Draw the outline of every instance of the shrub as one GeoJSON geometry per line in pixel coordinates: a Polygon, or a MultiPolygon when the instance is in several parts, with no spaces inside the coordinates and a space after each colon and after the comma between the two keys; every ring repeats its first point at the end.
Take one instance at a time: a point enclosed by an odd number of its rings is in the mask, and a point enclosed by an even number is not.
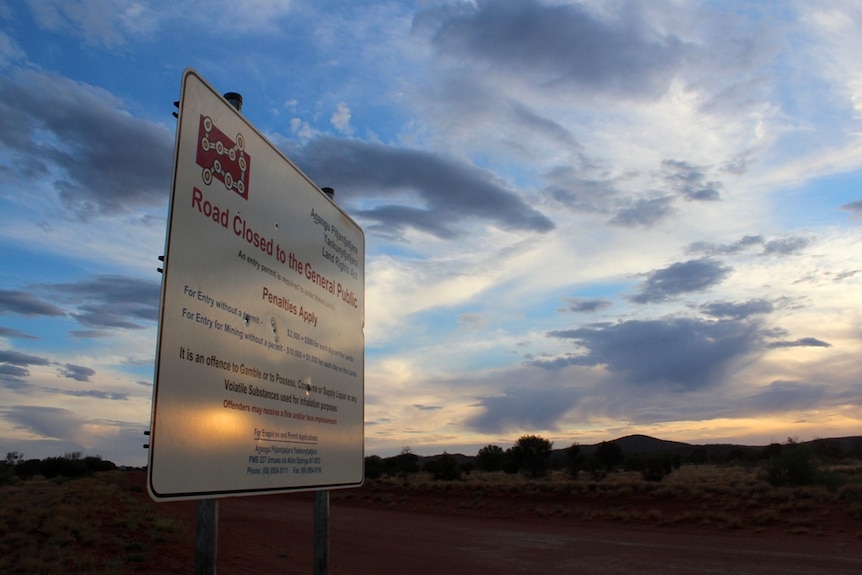
{"type": "Polygon", "coordinates": [[[547,473],[553,443],[548,440],[536,435],[521,436],[511,449],[511,453],[513,460],[517,465],[519,470],[530,475],[532,477],[540,477],[547,473]]]}
{"type": "Polygon", "coordinates": [[[643,480],[657,482],[673,472],[673,470],[679,467],[679,457],[669,454],[654,454],[646,457],[642,459],[640,472],[643,480]]]}
{"type": "Polygon", "coordinates": [[[478,451],[476,458],[476,463],[481,470],[490,472],[502,469],[505,457],[503,449],[496,445],[489,444],[478,451]]]}
{"type": "Polygon", "coordinates": [[[566,476],[574,480],[576,480],[584,461],[580,453],[580,446],[578,443],[574,443],[564,451],[566,456],[565,463],[564,472],[566,476]]]}
{"type": "Polygon", "coordinates": [[[365,457],[364,462],[364,477],[368,479],[378,479],[386,472],[386,464],[380,456],[374,455],[365,457]]]}
{"type": "Polygon", "coordinates": [[[606,471],[613,471],[622,464],[625,458],[622,448],[617,443],[613,442],[603,442],[598,445],[595,452],[595,457],[598,461],[604,467],[606,471]]]}
{"type": "Polygon", "coordinates": [[[419,457],[408,447],[404,447],[399,455],[388,458],[385,461],[388,474],[394,476],[398,474],[406,475],[407,474],[419,472],[419,457]]]}
{"type": "Polygon", "coordinates": [[[813,448],[809,445],[800,444],[792,440],[788,441],[778,454],[774,455],[764,464],[764,479],[774,486],[798,486],[821,485],[832,491],[836,490],[845,481],[839,476],[822,468],[813,448]]]}
{"type": "Polygon", "coordinates": [[[444,452],[442,456],[429,460],[424,464],[425,471],[431,473],[435,480],[440,480],[449,481],[461,479],[461,470],[456,459],[452,456],[444,452]]]}

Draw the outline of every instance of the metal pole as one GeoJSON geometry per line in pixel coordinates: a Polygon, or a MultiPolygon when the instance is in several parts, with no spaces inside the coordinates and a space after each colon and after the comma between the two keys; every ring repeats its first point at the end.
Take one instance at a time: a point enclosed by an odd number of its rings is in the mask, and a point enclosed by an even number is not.
{"type": "Polygon", "coordinates": [[[314,510],[314,567],[313,571],[314,575],[328,575],[329,569],[329,507],[330,499],[328,490],[315,491],[314,510]]]}
{"type": "Polygon", "coordinates": [[[195,575],[215,575],[216,571],[218,524],[218,499],[204,499],[199,501],[198,508],[195,547],[195,575]]]}
{"type": "MultiPolygon", "coordinates": [[[[329,569],[329,521],[330,499],[328,490],[315,491],[314,508],[313,556],[314,558],[313,575],[328,575],[329,569]]],[[[320,189],[333,201],[335,193],[333,188],[329,187],[325,187],[320,189]]]]}

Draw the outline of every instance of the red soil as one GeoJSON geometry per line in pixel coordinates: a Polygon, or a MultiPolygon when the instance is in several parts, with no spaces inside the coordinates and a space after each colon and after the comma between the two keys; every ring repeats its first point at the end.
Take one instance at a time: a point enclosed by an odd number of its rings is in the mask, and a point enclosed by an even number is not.
{"type": "MultiPolygon", "coordinates": [[[[857,575],[862,572],[862,519],[846,510],[846,502],[801,505],[791,519],[772,519],[761,511],[737,508],[733,501],[661,501],[643,496],[618,497],[505,492],[477,494],[472,491],[441,486],[407,490],[399,485],[374,483],[355,489],[331,492],[329,574],[368,574],[455,575],[463,573],[622,574],[804,574],[857,575]]],[[[313,494],[299,494],[229,498],[219,500],[217,567],[219,574],[311,574],[313,570],[313,494]]],[[[176,519],[181,526],[176,538],[151,551],[147,562],[128,566],[134,572],[160,574],[185,574],[194,572],[194,542],[197,502],[153,503],[160,513],[176,519]]],[[[144,474],[130,474],[130,482],[143,487],[144,474]]],[[[136,496],[147,498],[145,490],[135,489],[136,496]]]]}

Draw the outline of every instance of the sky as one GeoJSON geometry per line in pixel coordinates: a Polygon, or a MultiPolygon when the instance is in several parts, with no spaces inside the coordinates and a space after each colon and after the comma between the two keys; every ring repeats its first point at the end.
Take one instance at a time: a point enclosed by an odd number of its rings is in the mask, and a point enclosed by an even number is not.
{"type": "Polygon", "coordinates": [[[164,252],[176,123],[173,115],[184,69],[193,68],[219,91],[243,94],[243,115],[319,186],[334,187],[338,203],[365,231],[365,454],[475,453],[486,444],[508,447],[524,434],[542,435],[558,448],[604,441],[635,433],[694,443],[767,443],[862,434],[862,58],[862,1],[781,2],[493,0],[462,1],[250,0],[246,1],[0,0],[0,451],[41,458],[77,451],[132,466],[146,463],[143,432],[149,428],[160,294],[159,256],[164,252]]]}

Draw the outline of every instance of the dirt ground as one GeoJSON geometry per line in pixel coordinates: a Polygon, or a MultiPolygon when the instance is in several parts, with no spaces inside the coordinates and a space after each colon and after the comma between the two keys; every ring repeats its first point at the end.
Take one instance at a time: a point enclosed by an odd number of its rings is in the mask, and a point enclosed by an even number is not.
{"type": "MultiPolygon", "coordinates": [[[[686,517],[685,508],[699,505],[695,502],[664,502],[582,497],[562,497],[549,494],[502,493],[479,500],[466,491],[437,489],[403,491],[396,485],[367,485],[362,488],[331,492],[329,574],[394,574],[431,575],[540,573],[545,574],[739,574],[804,574],[857,575],[862,572],[862,521],[845,512],[839,502],[827,508],[808,505],[799,510],[799,520],[765,525],[747,520],[721,522],[721,514],[697,514],[698,520],[667,521],[671,517],[686,517]]],[[[219,499],[217,570],[219,574],[311,574],[313,570],[313,493],[219,499]]],[[[145,563],[129,567],[136,572],[159,574],[193,573],[196,502],[152,503],[180,525],[177,539],[166,542],[145,563]]],[[[143,476],[129,478],[143,485],[143,476]]]]}

